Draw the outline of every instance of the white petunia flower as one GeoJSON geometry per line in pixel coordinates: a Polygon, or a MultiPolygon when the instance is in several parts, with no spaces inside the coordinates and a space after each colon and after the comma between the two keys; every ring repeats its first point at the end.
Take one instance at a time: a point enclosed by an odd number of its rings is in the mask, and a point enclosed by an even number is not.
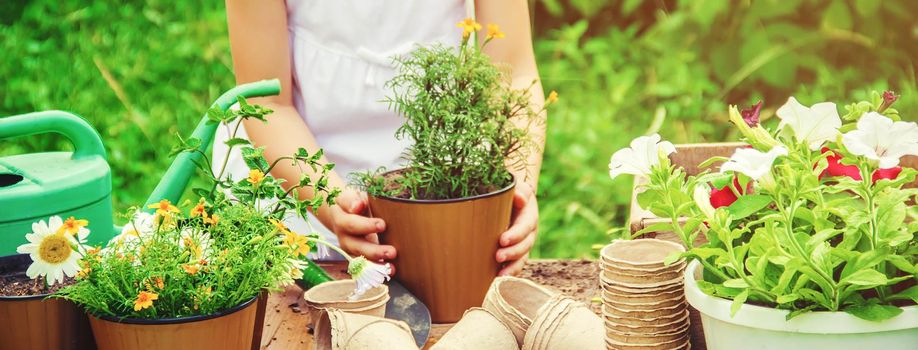
{"type": "Polygon", "coordinates": [[[32,232],[24,236],[30,242],[17,247],[17,252],[23,254],[29,254],[33,262],[27,269],[26,274],[29,278],[45,277],[47,285],[52,285],[59,282],[63,282],[65,277],[73,277],[80,269],[78,262],[82,256],[79,251],[73,248],[77,245],[72,238],[62,232],[58,232],[63,222],[59,216],[49,218],[50,225],[43,220],[32,224],[32,232]]]}
{"type": "Polygon", "coordinates": [[[703,214],[709,219],[713,219],[715,214],[716,209],[712,206],[711,201],[710,193],[711,189],[705,185],[697,185],[694,191],[693,198],[696,205],[703,214]]]}
{"type": "Polygon", "coordinates": [[[355,300],[368,291],[382,284],[390,279],[391,267],[388,263],[384,264],[378,264],[368,261],[365,257],[361,256],[350,260],[348,268],[348,272],[356,282],[356,288],[349,300],[355,300]]]}
{"type": "Polygon", "coordinates": [[[918,155],[918,124],[911,122],[894,121],[876,112],[867,112],[857,121],[857,128],[843,135],[842,142],[852,154],[858,155],[878,162],[881,169],[892,168],[898,166],[901,157],[905,155],[918,155]]]}
{"type": "Polygon", "coordinates": [[[610,177],[613,179],[622,174],[643,175],[647,175],[651,173],[652,167],[659,164],[661,155],[666,156],[672,153],[676,152],[674,145],[667,141],[661,141],[659,133],[647,136],[642,136],[635,139],[630,143],[630,147],[619,150],[612,155],[609,166],[610,170],[610,177]]]}
{"type": "Polygon", "coordinates": [[[758,180],[769,173],[774,162],[779,156],[787,156],[788,150],[781,146],[776,146],[766,153],[750,148],[738,148],[735,152],[720,168],[721,173],[732,171],[744,174],[748,176],[754,180],[758,180]]]}
{"type": "Polygon", "coordinates": [[[838,129],[841,127],[842,122],[838,114],[835,103],[828,102],[818,103],[808,107],[804,106],[797,101],[794,97],[790,97],[787,102],[776,111],[776,114],[781,120],[778,128],[783,128],[788,125],[792,130],[797,141],[806,143],[811,150],[818,150],[825,142],[835,140],[840,133],[838,129]]]}

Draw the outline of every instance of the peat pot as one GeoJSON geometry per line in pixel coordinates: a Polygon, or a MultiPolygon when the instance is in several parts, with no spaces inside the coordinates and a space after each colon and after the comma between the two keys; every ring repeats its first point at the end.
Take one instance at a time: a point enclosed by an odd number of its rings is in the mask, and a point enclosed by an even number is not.
{"type": "Polygon", "coordinates": [[[685,272],[685,291],[687,301],[700,312],[708,350],[756,349],[765,350],[877,349],[888,350],[914,350],[918,341],[918,306],[905,307],[899,316],[880,322],[874,322],[861,319],[843,312],[810,312],[785,321],[788,311],[746,304],[731,318],[730,311],[731,301],[707,295],[698,288],[696,281],[701,272],[701,266],[694,260],[685,272]]]}
{"type": "MultiPolygon", "coordinates": [[[[28,296],[0,296],[0,350],[80,350],[95,348],[88,321],[85,315],[75,304],[63,299],[47,298],[49,294],[28,296]]],[[[24,273],[31,262],[27,253],[0,257],[0,274],[9,274],[24,273]]]]}
{"type": "Polygon", "coordinates": [[[495,259],[500,234],[509,227],[514,189],[512,184],[501,190],[478,196],[445,200],[418,200],[369,196],[369,211],[372,216],[383,219],[386,223],[386,231],[379,234],[380,243],[393,245],[397,250],[397,257],[393,262],[396,266],[396,278],[428,306],[433,323],[453,323],[458,321],[467,309],[481,306],[488,288],[499,271],[500,266],[495,259]]]}
{"type": "Polygon", "coordinates": [[[209,315],[162,319],[122,319],[108,316],[90,317],[90,324],[99,350],[198,350],[202,349],[245,350],[252,348],[253,331],[256,320],[258,296],[228,310],[209,315]]]}

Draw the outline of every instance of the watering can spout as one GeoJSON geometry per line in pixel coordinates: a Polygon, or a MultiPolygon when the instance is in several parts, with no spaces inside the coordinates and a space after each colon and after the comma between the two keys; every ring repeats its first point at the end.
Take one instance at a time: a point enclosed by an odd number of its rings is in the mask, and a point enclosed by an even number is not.
{"type": "MultiPolygon", "coordinates": [[[[193,132],[192,137],[202,140],[198,148],[199,152],[192,152],[186,151],[178,154],[157,185],[145,203],[144,210],[148,210],[149,205],[165,199],[175,203],[179,200],[187,185],[197,169],[197,164],[203,160],[202,154],[205,154],[212,143],[219,123],[210,122],[205,113],[193,132]]],[[[248,98],[276,95],[280,92],[280,83],[278,79],[273,79],[239,85],[223,94],[215,100],[211,107],[217,107],[224,111],[228,110],[236,102],[239,95],[248,98]]]]}

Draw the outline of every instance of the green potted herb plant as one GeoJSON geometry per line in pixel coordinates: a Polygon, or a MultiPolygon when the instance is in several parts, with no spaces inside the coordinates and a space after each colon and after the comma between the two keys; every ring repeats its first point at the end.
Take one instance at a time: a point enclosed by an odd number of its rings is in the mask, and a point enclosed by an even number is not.
{"type": "MultiPolygon", "coordinates": [[[[510,88],[507,72],[494,64],[470,38],[482,27],[469,18],[458,24],[464,31],[464,39],[459,47],[434,46],[420,47],[410,54],[396,59],[398,73],[388,83],[391,93],[387,100],[391,108],[405,117],[405,122],[395,136],[412,141],[405,154],[406,166],[399,170],[369,172],[355,176],[354,183],[368,193],[370,214],[386,221],[386,231],[379,235],[381,243],[393,245],[399,253],[395,261],[397,278],[427,305],[435,322],[456,322],[468,307],[480,306],[488,287],[500,268],[494,257],[498,248],[498,237],[509,226],[515,182],[510,169],[524,169],[527,152],[533,147],[524,125],[537,122],[541,110],[534,110],[529,104],[529,89],[517,90],[510,88]]],[[[496,26],[490,26],[484,45],[503,36],[496,26]]]]}
{"type": "Polygon", "coordinates": [[[775,112],[780,121],[777,133],[760,126],[757,113],[730,108],[730,119],[741,132],[748,147],[738,147],[730,158],[714,157],[700,167],[723,161],[718,172],[687,176],[682,169],[671,164],[668,156],[676,151],[672,144],[660,140],[658,135],[641,137],[612,157],[610,168],[612,177],[625,173],[646,176],[649,182],[637,189],[640,206],[664,219],[643,231],[673,231],[689,249],[685,255],[693,260],[685,274],[685,291],[688,302],[701,313],[708,348],[713,350],[747,348],[752,344],[761,349],[912,349],[918,342],[918,286],[917,213],[914,206],[918,190],[904,186],[915,181],[918,170],[899,166],[903,156],[918,155],[918,124],[901,121],[898,112],[888,107],[895,96],[888,92],[884,99],[848,105],[846,116],[840,117],[834,103],[819,103],[807,108],[792,98],[775,112]],[[695,244],[700,235],[708,243],[695,244]]]}
{"type": "MultiPolygon", "coordinates": [[[[244,139],[232,137],[226,142],[229,147],[240,147],[250,171],[248,178],[233,180],[211,173],[210,160],[203,154],[199,166],[209,179],[210,186],[193,190],[200,200],[186,202],[187,212],[165,199],[136,211],[122,231],[103,248],[91,249],[79,260],[80,271],[76,283],[57,292],[54,296],[72,301],[81,306],[90,314],[90,323],[99,349],[196,349],[200,348],[251,349],[257,321],[257,298],[263,290],[276,290],[303,277],[303,269],[308,266],[307,253],[316,248],[338,248],[322,240],[318,234],[292,232],[281,221],[291,215],[304,215],[309,210],[332,201],[339,191],[327,187],[327,173],[333,165],[319,165],[320,154],[309,154],[303,149],[288,157],[283,157],[269,164],[262,155],[264,149],[251,147],[244,139]],[[318,178],[303,177],[298,183],[284,187],[282,180],[267,175],[280,161],[318,169],[318,178]],[[315,193],[313,200],[301,201],[290,194],[303,187],[311,187],[315,193]]],[[[356,281],[356,294],[374,287],[386,280],[388,267],[345,255],[351,262],[349,271],[356,281]]],[[[216,108],[209,112],[210,122],[231,123],[240,119],[264,119],[272,111],[248,103],[239,96],[239,109],[225,112],[216,108]]],[[[199,152],[201,140],[183,139],[174,152],[199,152]]]]}

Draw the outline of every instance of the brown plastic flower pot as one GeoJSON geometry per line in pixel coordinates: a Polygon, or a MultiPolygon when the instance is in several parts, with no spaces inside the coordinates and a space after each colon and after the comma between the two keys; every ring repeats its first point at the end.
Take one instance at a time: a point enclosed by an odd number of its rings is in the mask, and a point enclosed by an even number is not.
{"type": "MultiPolygon", "coordinates": [[[[87,318],[78,307],[69,301],[61,299],[47,298],[48,294],[29,296],[0,296],[0,350],[74,350],[91,349],[95,347],[87,318]]],[[[31,262],[27,254],[0,257],[0,274],[13,273],[23,273],[31,262]]]]}
{"type": "Polygon", "coordinates": [[[122,319],[107,316],[99,317],[90,317],[90,322],[99,350],[139,350],[143,349],[156,350],[190,350],[207,349],[236,350],[251,349],[257,312],[257,296],[248,301],[233,308],[210,315],[163,319],[136,319],[132,318],[122,319]]]}
{"type": "Polygon", "coordinates": [[[383,219],[386,223],[386,231],[379,234],[380,243],[393,245],[397,251],[397,257],[393,262],[396,266],[396,278],[421,300],[430,310],[432,321],[438,323],[456,323],[468,308],[480,306],[491,283],[498,273],[500,266],[495,259],[500,234],[509,227],[514,189],[512,185],[495,192],[473,197],[445,200],[415,200],[385,197],[368,197],[371,216],[383,219]]]}

